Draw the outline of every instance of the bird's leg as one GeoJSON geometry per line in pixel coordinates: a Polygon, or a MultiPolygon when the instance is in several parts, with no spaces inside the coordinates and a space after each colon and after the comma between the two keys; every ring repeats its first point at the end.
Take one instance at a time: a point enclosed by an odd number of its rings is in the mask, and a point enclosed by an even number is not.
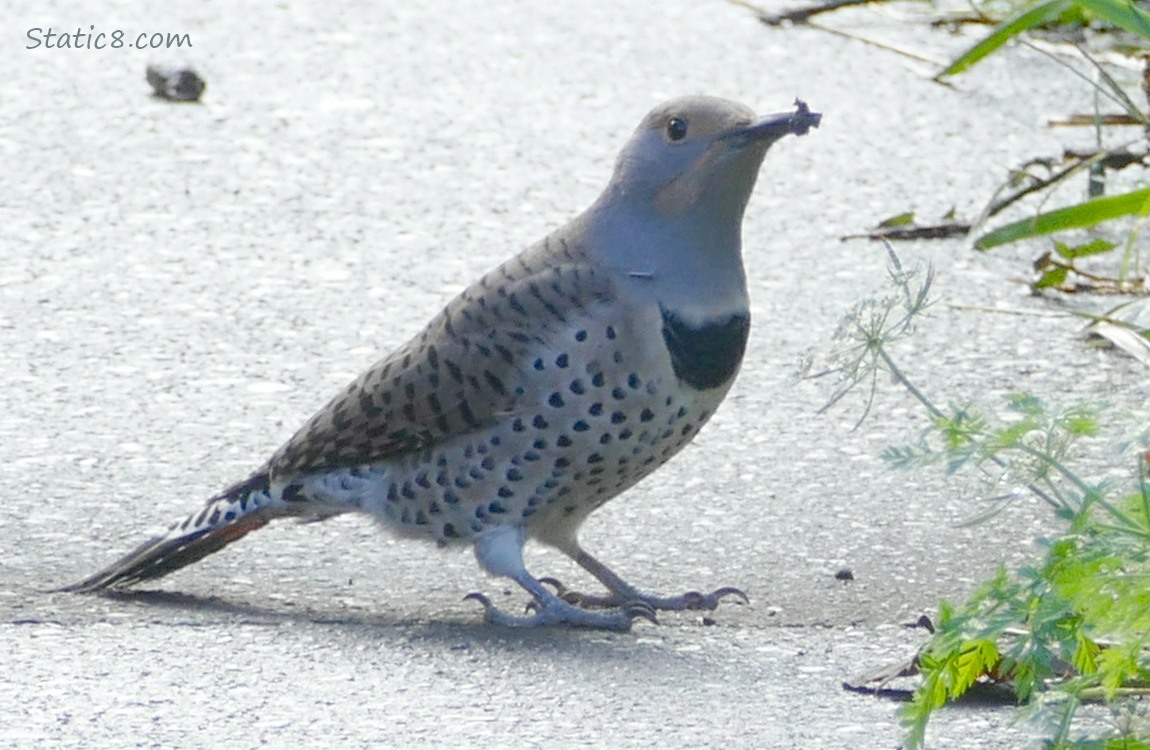
{"type": "Polygon", "coordinates": [[[488,572],[513,579],[533,596],[534,611],[532,615],[518,616],[501,611],[482,593],[471,593],[464,598],[476,600],[484,606],[486,621],[512,627],[533,627],[558,625],[625,632],[630,630],[633,620],[640,616],[656,623],[654,610],[642,601],[627,602],[603,611],[590,611],[563,600],[544,586],[527,571],[522,560],[523,534],[521,528],[506,526],[495,529],[476,540],[475,553],[480,564],[488,572]]]}
{"type": "Polygon", "coordinates": [[[622,579],[615,573],[576,544],[572,543],[563,548],[564,552],[602,583],[611,593],[606,596],[591,595],[569,590],[555,578],[545,578],[540,581],[556,587],[558,597],[571,604],[591,608],[612,608],[635,602],[645,604],[654,610],[680,611],[689,610],[714,610],[724,597],[732,596],[744,603],[749,603],[748,597],[742,590],[735,587],[722,587],[707,594],[691,591],[675,596],[658,596],[641,591],[622,579]]]}

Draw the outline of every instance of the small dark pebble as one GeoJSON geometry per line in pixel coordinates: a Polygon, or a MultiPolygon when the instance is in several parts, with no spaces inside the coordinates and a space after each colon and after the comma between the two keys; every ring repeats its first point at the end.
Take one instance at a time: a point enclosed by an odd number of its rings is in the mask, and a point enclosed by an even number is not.
{"type": "Polygon", "coordinates": [[[191,102],[198,101],[206,87],[204,80],[191,68],[174,66],[149,65],[146,69],[146,79],[153,89],[156,96],[172,101],[191,102]]]}
{"type": "Polygon", "coordinates": [[[842,568],[836,572],[834,576],[836,580],[845,581],[849,581],[854,580],[854,576],[852,571],[848,568],[842,568]]]}
{"type": "Polygon", "coordinates": [[[717,624],[717,622],[712,616],[707,615],[702,617],[702,624],[705,626],[712,626],[717,624]]]}
{"type": "Polygon", "coordinates": [[[912,623],[904,623],[903,627],[912,628],[922,628],[933,634],[935,630],[932,620],[928,615],[924,614],[916,621],[912,623]]]}

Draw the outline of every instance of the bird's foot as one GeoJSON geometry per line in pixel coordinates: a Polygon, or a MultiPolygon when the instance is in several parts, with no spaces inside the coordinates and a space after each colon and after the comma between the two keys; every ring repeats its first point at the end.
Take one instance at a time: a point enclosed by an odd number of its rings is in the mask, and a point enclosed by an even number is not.
{"type": "Polygon", "coordinates": [[[555,587],[558,599],[575,606],[595,609],[619,607],[625,603],[640,602],[646,604],[651,610],[677,611],[696,610],[714,610],[725,597],[731,596],[742,604],[749,604],[749,598],[741,589],[734,587],[723,587],[706,594],[696,591],[690,591],[678,596],[663,597],[629,589],[612,593],[606,596],[582,593],[568,589],[563,583],[552,577],[544,577],[539,582],[555,587]]]}
{"type": "Polygon", "coordinates": [[[534,627],[563,625],[571,627],[628,632],[635,619],[642,618],[657,624],[655,612],[651,606],[641,601],[629,602],[598,611],[587,610],[554,596],[532,602],[534,614],[523,616],[511,615],[497,608],[488,597],[480,593],[471,593],[464,598],[479,601],[485,610],[485,618],[487,622],[510,627],[534,627]]]}

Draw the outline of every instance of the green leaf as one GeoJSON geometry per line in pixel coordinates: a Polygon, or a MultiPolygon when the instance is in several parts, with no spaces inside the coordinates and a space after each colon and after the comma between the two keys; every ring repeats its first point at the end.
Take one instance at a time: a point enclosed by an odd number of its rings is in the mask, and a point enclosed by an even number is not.
{"type": "Polygon", "coordinates": [[[1055,267],[1042,275],[1034,284],[1035,289],[1039,289],[1062,286],[1065,282],[1069,269],[1064,267],[1055,267]]]}
{"type": "Polygon", "coordinates": [[[914,211],[902,213],[888,218],[878,223],[878,228],[888,228],[908,226],[913,225],[915,217],[914,211]]]}
{"type": "Polygon", "coordinates": [[[999,652],[995,643],[990,640],[983,639],[966,643],[954,660],[954,682],[950,690],[950,698],[960,697],[978,680],[996,667],[1000,659],[999,652]]]}
{"type": "Polygon", "coordinates": [[[1125,736],[1112,738],[1105,740],[1104,750],[1150,750],[1150,742],[1123,735],[1125,736]]]}
{"type": "Polygon", "coordinates": [[[1116,691],[1130,680],[1139,676],[1138,656],[1141,650],[1141,645],[1138,640],[1117,643],[1102,651],[1097,658],[1097,665],[1101,680],[1101,685],[1108,699],[1113,698],[1116,691]]]}
{"type": "Polygon", "coordinates": [[[998,27],[994,32],[967,51],[936,76],[936,79],[951,75],[956,75],[967,70],[995,51],[1012,38],[1029,29],[1055,19],[1072,6],[1071,0],[1050,0],[1036,6],[998,27]]]}
{"type": "Polygon", "coordinates": [[[1036,666],[1033,660],[1029,659],[1013,662],[1012,667],[1014,687],[1019,701],[1024,702],[1029,699],[1038,683],[1038,675],[1036,666]]]}
{"type": "Polygon", "coordinates": [[[1093,415],[1087,414],[1077,413],[1066,416],[1061,424],[1064,429],[1071,434],[1077,436],[1093,436],[1099,433],[1099,426],[1098,421],[1093,415]]]}
{"type": "Polygon", "coordinates": [[[1073,663],[1075,668],[1082,673],[1089,675],[1097,672],[1097,658],[1101,650],[1100,646],[1084,634],[1081,630],[1076,630],[1075,635],[1075,647],[1073,655],[1073,663]]]}
{"type": "Polygon", "coordinates": [[[936,631],[940,630],[949,625],[954,618],[956,613],[954,605],[945,600],[940,600],[938,607],[937,621],[935,625],[936,631]]]}
{"type": "Polygon", "coordinates": [[[1124,216],[1133,215],[1150,210],[1150,187],[1121,195],[1098,198],[1076,205],[1052,211],[1006,225],[980,237],[975,243],[975,249],[985,250],[1025,238],[1039,236],[1062,230],[1092,226],[1104,221],[1124,216]]]}
{"type": "Polygon", "coordinates": [[[1007,405],[1010,410],[1032,417],[1036,417],[1046,412],[1046,408],[1041,399],[1033,394],[1026,392],[1015,392],[1007,395],[1007,405]]]}
{"type": "Polygon", "coordinates": [[[1138,7],[1128,0],[1074,0],[1075,4],[1119,27],[1150,40],[1150,14],[1138,7]]]}
{"type": "Polygon", "coordinates": [[[1061,242],[1055,242],[1055,252],[1062,257],[1068,260],[1073,260],[1079,258],[1108,252],[1116,247],[1116,243],[1102,239],[1098,239],[1091,242],[1075,246],[1069,246],[1061,242]]]}

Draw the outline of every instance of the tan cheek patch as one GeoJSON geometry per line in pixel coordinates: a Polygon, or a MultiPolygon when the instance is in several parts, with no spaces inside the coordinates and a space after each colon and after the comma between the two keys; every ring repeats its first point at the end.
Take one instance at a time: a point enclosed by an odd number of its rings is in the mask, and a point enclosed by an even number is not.
{"type": "Polygon", "coordinates": [[[697,200],[707,183],[707,177],[719,157],[722,147],[717,143],[712,145],[697,158],[684,173],[658,191],[655,200],[655,206],[659,213],[668,217],[673,217],[681,214],[697,200]]]}

